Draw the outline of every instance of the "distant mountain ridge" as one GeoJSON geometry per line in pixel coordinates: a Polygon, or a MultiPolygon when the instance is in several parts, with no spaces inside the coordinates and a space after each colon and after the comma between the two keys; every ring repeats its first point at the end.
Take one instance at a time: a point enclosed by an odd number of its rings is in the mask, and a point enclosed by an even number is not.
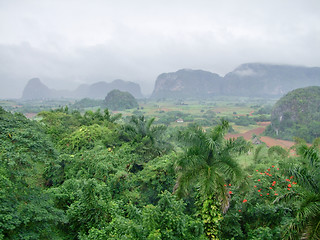
{"type": "Polygon", "coordinates": [[[208,97],[214,94],[219,94],[221,91],[221,84],[222,78],[217,74],[201,70],[197,70],[183,69],[173,73],[164,73],[159,76],[156,81],[155,88],[152,94],[152,97],[164,97],[175,98],[200,97],[208,97]]]}
{"type": "MultiPolygon", "coordinates": [[[[235,96],[258,97],[280,97],[288,92],[298,88],[313,86],[320,86],[320,67],[310,67],[283,65],[256,63],[247,63],[241,65],[234,70],[223,77],[211,72],[202,70],[181,69],[175,72],[161,74],[157,77],[151,98],[159,99],[160,98],[209,98],[215,96],[235,96]]],[[[139,84],[118,79],[109,83],[105,82],[98,82],[90,85],[86,84],[80,85],[75,91],[60,91],[48,88],[37,77],[30,80],[24,89],[22,99],[71,98],[79,99],[83,98],[102,99],[111,91],[115,89],[128,92],[136,98],[143,98],[139,84]]]]}
{"type": "Polygon", "coordinates": [[[288,92],[294,89],[303,87],[320,85],[320,67],[309,67],[282,65],[255,63],[248,63],[241,65],[231,72],[222,77],[217,74],[201,70],[197,70],[183,69],[176,72],[160,74],[156,81],[154,90],[151,97],[156,98],[206,98],[219,95],[232,96],[267,97],[279,97],[288,92]]]}
{"type": "Polygon", "coordinates": [[[128,92],[136,98],[143,98],[139,84],[133,82],[125,81],[117,79],[109,83],[101,81],[90,85],[86,84],[80,85],[77,89],[73,91],[61,90],[57,90],[51,89],[41,82],[39,78],[34,78],[29,80],[23,91],[22,98],[26,100],[43,99],[71,98],[80,99],[84,98],[99,99],[104,99],[108,93],[115,89],[128,92]]]}

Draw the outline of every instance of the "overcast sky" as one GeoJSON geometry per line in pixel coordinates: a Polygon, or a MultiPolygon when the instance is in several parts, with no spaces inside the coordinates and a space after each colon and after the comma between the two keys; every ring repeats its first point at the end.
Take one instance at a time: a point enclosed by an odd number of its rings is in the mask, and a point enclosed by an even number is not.
{"type": "Polygon", "coordinates": [[[0,0],[0,98],[21,97],[23,88],[30,78],[37,77],[50,88],[61,89],[75,89],[79,84],[120,79],[139,83],[145,95],[152,92],[156,78],[160,73],[176,71],[181,68],[202,69],[224,75],[243,63],[256,62],[313,66],[320,66],[320,0],[314,0],[161,0],[19,0],[0,0]]]}

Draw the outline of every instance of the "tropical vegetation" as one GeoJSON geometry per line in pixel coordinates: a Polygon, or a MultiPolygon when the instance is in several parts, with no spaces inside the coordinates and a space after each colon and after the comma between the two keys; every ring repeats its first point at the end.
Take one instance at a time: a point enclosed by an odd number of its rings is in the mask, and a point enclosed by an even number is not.
{"type": "Polygon", "coordinates": [[[303,138],[310,143],[316,138],[320,137],[320,86],[309,87],[296,89],[288,93],[284,96],[274,105],[271,116],[271,124],[268,128],[266,132],[268,135],[284,139],[292,140],[295,137],[303,138]]]}
{"type": "Polygon", "coordinates": [[[43,111],[37,115],[37,120],[30,120],[20,113],[12,113],[0,107],[0,239],[172,239],[320,239],[319,168],[320,158],[319,139],[314,140],[312,146],[301,139],[296,139],[296,145],[291,149],[285,149],[278,146],[268,147],[264,144],[255,145],[241,138],[225,138],[230,128],[230,122],[222,118],[218,118],[215,113],[204,110],[198,114],[216,117],[206,128],[195,124],[188,124],[172,127],[160,124],[157,118],[149,117],[142,114],[127,116],[111,113],[107,108],[103,110],[98,109],[81,112],[72,107],[61,107],[54,110],[43,111]]]}

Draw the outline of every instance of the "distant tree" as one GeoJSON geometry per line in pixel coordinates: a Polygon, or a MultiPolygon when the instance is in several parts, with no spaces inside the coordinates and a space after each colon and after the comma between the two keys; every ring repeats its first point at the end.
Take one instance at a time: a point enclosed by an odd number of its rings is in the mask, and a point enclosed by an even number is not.
{"type": "Polygon", "coordinates": [[[95,107],[103,105],[103,100],[98,100],[86,98],[80,100],[75,102],[75,103],[70,106],[70,108],[75,109],[82,109],[91,107],[95,107]]]}
{"type": "Polygon", "coordinates": [[[107,96],[105,98],[105,104],[109,109],[114,110],[122,110],[135,108],[139,107],[137,100],[129,93],[127,92],[122,92],[119,90],[114,90],[110,92],[109,92],[107,96]]]}

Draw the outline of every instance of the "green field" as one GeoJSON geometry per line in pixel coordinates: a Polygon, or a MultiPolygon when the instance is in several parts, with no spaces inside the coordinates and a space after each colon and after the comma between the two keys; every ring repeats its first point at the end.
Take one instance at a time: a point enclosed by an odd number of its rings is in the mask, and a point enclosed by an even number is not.
{"type": "MultiPolygon", "coordinates": [[[[114,111],[111,113],[121,113],[124,118],[133,115],[143,115],[148,118],[155,117],[155,123],[162,124],[172,127],[186,126],[191,123],[196,123],[204,127],[210,127],[216,124],[222,118],[229,120],[233,129],[237,133],[242,133],[257,127],[255,119],[261,115],[253,113],[266,106],[270,107],[275,103],[276,99],[247,98],[223,97],[218,97],[208,100],[163,100],[161,101],[145,99],[139,100],[139,107],[136,109],[129,109],[122,111],[114,111]],[[182,119],[184,122],[177,122],[176,119],[182,119]]],[[[35,114],[44,111],[52,110],[67,106],[71,110],[78,110],[83,114],[87,111],[96,111],[104,108],[101,104],[101,100],[90,100],[89,105],[78,105],[79,101],[68,99],[63,99],[59,100],[16,101],[12,100],[7,100],[0,101],[0,106],[9,111],[14,112],[20,112],[33,119],[37,119],[35,114]]],[[[270,118],[270,114],[266,114],[265,117],[270,118]]]]}

